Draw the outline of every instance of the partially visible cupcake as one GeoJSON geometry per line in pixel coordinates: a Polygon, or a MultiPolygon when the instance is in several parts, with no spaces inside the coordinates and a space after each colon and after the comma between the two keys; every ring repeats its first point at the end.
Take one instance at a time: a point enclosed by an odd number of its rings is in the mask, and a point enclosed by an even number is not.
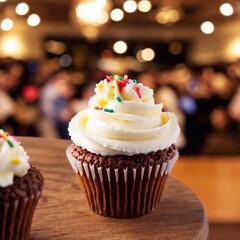
{"type": "Polygon", "coordinates": [[[107,77],[96,85],[95,91],[95,95],[90,99],[88,108],[80,112],[73,117],[69,125],[69,133],[73,142],[67,149],[67,155],[72,167],[76,174],[83,192],[84,192],[92,211],[105,216],[123,218],[135,217],[143,215],[153,210],[159,202],[166,179],[179,156],[178,151],[174,143],[179,135],[180,129],[174,114],[169,112],[162,112],[163,104],[154,104],[153,90],[134,80],[130,79],[125,75],[124,77],[113,75],[107,77]]]}
{"type": "Polygon", "coordinates": [[[18,141],[7,133],[0,129],[0,240],[24,240],[29,239],[29,235],[34,211],[42,191],[44,179],[39,170],[28,163],[29,158],[23,148],[18,141]]]}

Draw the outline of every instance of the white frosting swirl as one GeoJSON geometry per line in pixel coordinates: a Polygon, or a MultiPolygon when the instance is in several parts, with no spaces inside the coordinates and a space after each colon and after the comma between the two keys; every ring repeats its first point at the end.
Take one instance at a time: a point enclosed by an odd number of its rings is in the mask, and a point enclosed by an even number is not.
{"type": "Polygon", "coordinates": [[[163,104],[154,104],[153,94],[153,90],[139,83],[127,78],[120,80],[115,75],[115,78],[108,77],[100,82],[95,89],[95,95],[90,99],[88,108],[75,115],[70,122],[69,127],[69,133],[73,142],[77,145],[87,150],[96,154],[107,155],[131,155],[143,153],[148,153],[152,151],[162,150],[172,145],[176,140],[180,132],[180,129],[174,114],[169,112],[162,112],[163,104]]]}
{"type": "Polygon", "coordinates": [[[6,187],[12,184],[14,180],[14,176],[18,176],[21,177],[25,175],[30,167],[30,165],[28,161],[29,157],[28,156],[21,145],[11,136],[8,136],[4,131],[0,129],[0,187],[6,187]]]}

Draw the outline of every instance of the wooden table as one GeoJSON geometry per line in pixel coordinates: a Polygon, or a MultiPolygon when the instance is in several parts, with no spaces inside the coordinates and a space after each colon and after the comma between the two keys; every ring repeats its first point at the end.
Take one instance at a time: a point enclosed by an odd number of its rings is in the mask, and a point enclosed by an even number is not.
{"type": "Polygon", "coordinates": [[[208,223],[205,211],[197,196],[187,187],[172,177],[168,178],[159,206],[151,213],[140,218],[126,219],[114,219],[105,217],[95,214],[90,211],[76,180],[75,176],[65,155],[65,150],[71,141],[20,137],[21,142],[31,159],[31,163],[35,164],[41,171],[45,179],[45,185],[43,193],[36,210],[32,225],[30,238],[38,240],[49,239],[65,239],[69,240],[80,239],[145,239],[182,239],[186,240],[191,239],[207,239],[208,233],[208,223]]]}

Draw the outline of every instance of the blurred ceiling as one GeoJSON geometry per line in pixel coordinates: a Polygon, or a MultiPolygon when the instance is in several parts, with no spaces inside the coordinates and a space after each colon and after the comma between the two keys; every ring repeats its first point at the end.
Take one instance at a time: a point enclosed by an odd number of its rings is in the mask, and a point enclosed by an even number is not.
{"type": "MultiPolygon", "coordinates": [[[[115,41],[122,40],[135,45],[148,44],[164,44],[169,45],[174,42],[179,42],[188,45],[188,54],[190,61],[199,64],[209,64],[219,61],[234,61],[240,58],[240,40],[239,36],[240,22],[240,0],[228,0],[234,10],[233,14],[229,16],[225,16],[220,13],[219,8],[226,1],[220,0],[149,0],[152,4],[152,9],[146,13],[141,12],[137,10],[131,14],[124,11],[124,18],[117,22],[109,19],[103,28],[98,27],[96,38],[90,38],[84,35],[84,27],[89,27],[88,23],[84,26],[76,22],[86,14],[81,12],[82,15],[77,17],[76,10],[77,4],[91,0],[28,0],[24,1],[30,6],[30,12],[23,16],[16,15],[15,9],[20,0],[0,0],[0,23],[5,18],[11,18],[15,26],[9,31],[1,31],[0,42],[4,42],[4,38],[11,34],[20,39],[25,47],[18,48],[23,52],[19,56],[27,58],[34,56],[42,56],[42,48],[44,40],[69,41],[73,41],[86,40],[92,43],[98,39],[111,44],[115,41]],[[176,10],[179,14],[177,21],[161,22],[157,22],[156,17],[160,11],[164,12],[165,16],[169,17],[169,12],[165,9],[171,9],[176,10]],[[27,25],[27,19],[31,13],[35,13],[40,16],[41,20],[40,24],[33,28],[27,25]],[[209,33],[204,32],[200,25],[207,20],[212,22],[213,31],[209,33]]],[[[119,8],[123,10],[123,5],[126,0],[106,0],[112,4],[110,9],[119,8]]],[[[96,13],[95,8],[87,16],[93,17],[96,13]]],[[[12,51],[12,45],[7,41],[10,51],[12,51]]],[[[142,0],[134,0],[138,3],[142,0]]],[[[128,48],[132,48],[130,44],[128,48]]]]}
{"type": "MultiPolygon", "coordinates": [[[[237,9],[238,13],[235,12],[232,16],[225,17],[219,13],[219,8],[223,1],[221,0],[151,0],[152,6],[153,6],[151,11],[147,13],[144,13],[137,11],[133,13],[126,13],[123,21],[116,23],[119,25],[125,24],[132,25],[136,25],[141,24],[145,25],[148,24],[161,25],[156,22],[155,17],[157,12],[159,8],[164,7],[169,7],[177,9],[181,12],[182,16],[179,22],[175,23],[178,25],[190,25],[199,24],[204,21],[208,20],[216,22],[229,21],[235,19],[239,16],[240,12],[240,7],[239,1],[227,1],[230,3],[237,9]]],[[[41,18],[43,23],[65,23],[70,22],[69,16],[73,1],[69,0],[43,0],[39,1],[33,0],[28,0],[24,2],[27,2],[31,8],[31,12],[37,13],[41,18]]],[[[8,0],[5,2],[0,3],[0,10],[1,16],[7,8],[13,8],[21,1],[15,0],[8,0]]],[[[119,7],[117,8],[122,8],[124,0],[116,0],[110,1],[112,4],[112,8],[119,7]]]]}

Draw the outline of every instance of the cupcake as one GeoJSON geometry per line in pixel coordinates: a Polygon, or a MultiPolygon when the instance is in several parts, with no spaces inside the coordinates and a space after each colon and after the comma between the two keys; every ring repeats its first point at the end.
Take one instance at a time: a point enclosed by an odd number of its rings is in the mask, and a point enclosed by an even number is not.
{"type": "Polygon", "coordinates": [[[0,130],[0,240],[24,240],[29,238],[30,229],[34,211],[35,209],[41,193],[43,185],[43,178],[39,170],[29,164],[29,157],[17,140],[2,130],[0,130]]]}
{"type": "Polygon", "coordinates": [[[73,142],[67,149],[66,153],[72,167],[75,172],[81,188],[85,195],[91,210],[96,213],[109,217],[122,218],[138,217],[150,212],[156,207],[159,202],[167,176],[171,170],[179,156],[178,151],[174,143],[179,135],[180,129],[175,116],[172,112],[162,112],[163,104],[155,104],[153,96],[153,90],[135,80],[129,79],[127,75],[123,76],[114,75],[108,76],[97,84],[95,90],[95,95],[90,99],[88,108],[76,114],[71,120],[69,124],[69,133],[73,142]]]}

